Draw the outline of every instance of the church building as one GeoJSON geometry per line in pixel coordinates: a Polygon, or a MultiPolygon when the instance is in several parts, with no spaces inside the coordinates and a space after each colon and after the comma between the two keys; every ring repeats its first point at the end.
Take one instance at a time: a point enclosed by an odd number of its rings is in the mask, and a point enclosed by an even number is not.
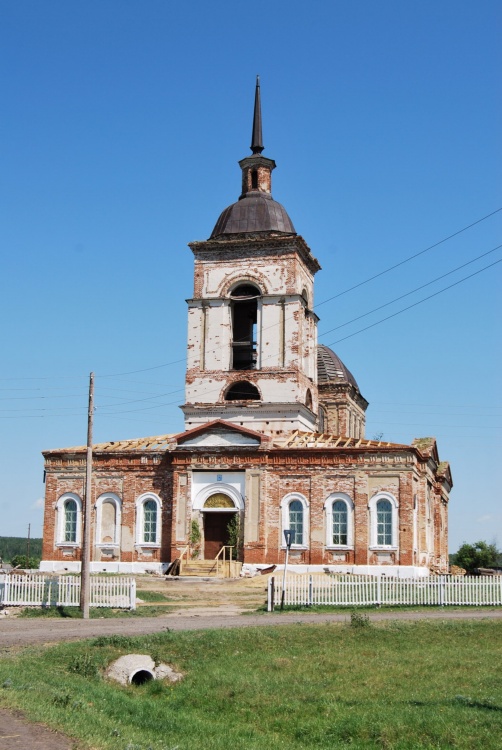
{"type": "MultiPolygon", "coordinates": [[[[292,532],[290,562],[297,571],[323,570],[409,576],[448,571],[448,503],[452,482],[449,464],[439,460],[435,438],[417,438],[409,445],[365,439],[365,416],[368,405],[352,373],[331,349],[317,343],[317,316],[314,311],[314,277],[321,267],[304,239],[298,235],[284,207],[272,198],[272,174],[276,162],[263,155],[260,89],[257,81],[250,155],[240,161],[242,184],[240,198],[221,213],[208,240],[189,243],[194,257],[194,296],[188,300],[188,342],[184,412],[185,426],[181,433],[94,444],[91,495],[91,571],[120,572],[165,571],[174,560],[204,562],[209,573],[217,556],[230,544],[236,561],[249,570],[285,562],[284,529],[292,532]]],[[[44,451],[46,486],[42,571],[78,570],[80,565],[86,450],[85,446],[44,451]]]]}

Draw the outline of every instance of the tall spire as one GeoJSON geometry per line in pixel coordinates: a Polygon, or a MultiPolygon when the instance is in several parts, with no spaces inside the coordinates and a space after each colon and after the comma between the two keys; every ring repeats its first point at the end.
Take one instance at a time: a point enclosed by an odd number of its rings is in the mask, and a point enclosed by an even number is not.
{"type": "Polygon", "coordinates": [[[254,111],[251,149],[253,154],[260,154],[264,149],[263,143],[262,128],[260,85],[259,75],[257,74],[255,94],[254,111]]]}

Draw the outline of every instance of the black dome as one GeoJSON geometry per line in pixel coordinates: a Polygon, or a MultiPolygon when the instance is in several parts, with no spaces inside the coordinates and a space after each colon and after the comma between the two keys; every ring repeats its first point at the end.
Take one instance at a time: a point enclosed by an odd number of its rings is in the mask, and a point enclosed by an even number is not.
{"type": "Polygon", "coordinates": [[[226,208],[221,214],[211,234],[211,239],[224,235],[244,233],[271,232],[286,234],[296,234],[294,227],[284,207],[273,199],[270,195],[259,192],[248,192],[240,200],[226,208]]]}
{"type": "Polygon", "coordinates": [[[320,386],[332,383],[348,383],[353,386],[360,393],[358,385],[353,375],[334,352],[326,346],[321,344],[317,346],[318,383],[320,386]]]}

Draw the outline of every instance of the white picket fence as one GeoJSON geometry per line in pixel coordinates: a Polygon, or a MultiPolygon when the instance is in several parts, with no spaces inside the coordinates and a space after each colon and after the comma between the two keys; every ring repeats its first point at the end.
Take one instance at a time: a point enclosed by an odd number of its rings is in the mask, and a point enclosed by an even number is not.
{"type": "MultiPolygon", "coordinates": [[[[454,605],[502,605],[502,576],[467,577],[459,576],[434,576],[421,578],[405,579],[365,575],[344,575],[328,574],[298,575],[286,575],[284,605],[309,606],[330,605],[345,606],[396,605],[447,606],[454,605]]],[[[269,578],[268,591],[268,612],[281,603],[282,591],[282,576],[269,578]]]]}
{"type": "MultiPolygon", "coordinates": [[[[80,597],[80,576],[65,575],[61,576],[50,576],[39,574],[29,575],[7,574],[0,579],[0,604],[7,606],[78,606],[80,597]]],[[[106,577],[90,576],[90,606],[132,609],[136,609],[136,582],[134,578],[124,577],[106,577]]]]}

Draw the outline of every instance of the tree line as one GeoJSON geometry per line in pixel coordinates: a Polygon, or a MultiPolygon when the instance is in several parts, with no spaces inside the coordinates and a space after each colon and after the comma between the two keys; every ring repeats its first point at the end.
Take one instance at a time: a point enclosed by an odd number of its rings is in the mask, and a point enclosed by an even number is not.
{"type": "MultiPolygon", "coordinates": [[[[27,538],[21,537],[12,537],[0,536],[0,559],[3,563],[16,564],[23,564],[13,562],[14,558],[21,557],[27,558],[28,548],[28,542],[27,538]]],[[[42,554],[42,538],[31,538],[29,544],[29,562],[33,564],[23,566],[32,568],[38,567],[42,554]]]]}

